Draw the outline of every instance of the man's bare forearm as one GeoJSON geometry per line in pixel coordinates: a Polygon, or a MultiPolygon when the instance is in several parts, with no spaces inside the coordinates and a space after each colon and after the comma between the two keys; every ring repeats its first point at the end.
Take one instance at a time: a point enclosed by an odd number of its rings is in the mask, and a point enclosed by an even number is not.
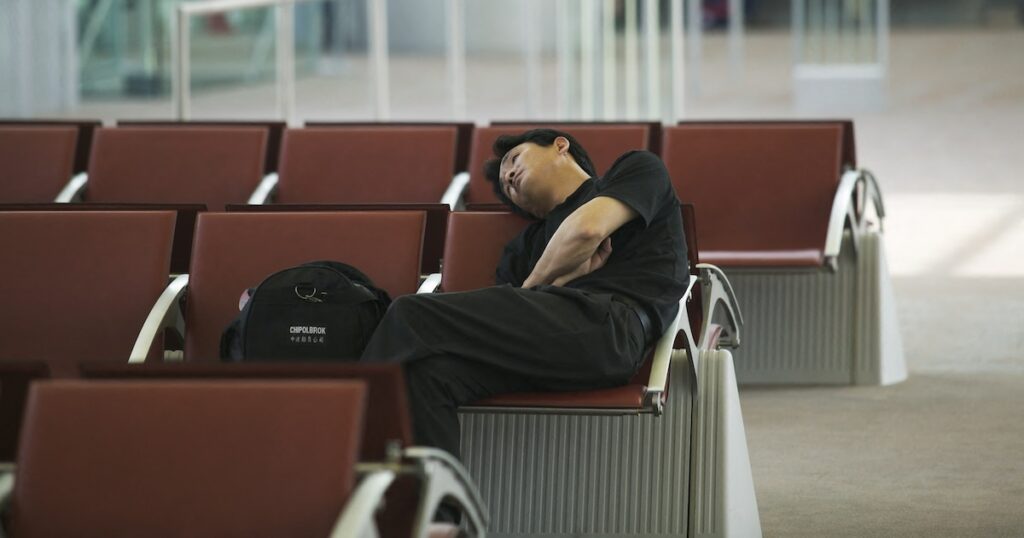
{"type": "Polygon", "coordinates": [[[594,234],[589,230],[580,230],[570,225],[571,216],[558,229],[546,247],[540,259],[529,276],[523,284],[524,288],[540,285],[551,284],[558,278],[569,274],[578,269],[583,264],[591,259],[604,238],[594,234]]]}

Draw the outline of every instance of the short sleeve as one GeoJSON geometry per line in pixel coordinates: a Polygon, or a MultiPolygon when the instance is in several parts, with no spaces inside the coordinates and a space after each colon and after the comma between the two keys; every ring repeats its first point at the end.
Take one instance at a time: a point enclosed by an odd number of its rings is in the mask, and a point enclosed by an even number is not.
{"type": "Polygon", "coordinates": [[[637,212],[646,225],[650,224],[664,204],[676,202],[676,195],[665,166],[657,156],[647,151],[634,151],[624,155],[615,162],[603,179],[598,196],[606,196],[619,200],[637,212]]]}

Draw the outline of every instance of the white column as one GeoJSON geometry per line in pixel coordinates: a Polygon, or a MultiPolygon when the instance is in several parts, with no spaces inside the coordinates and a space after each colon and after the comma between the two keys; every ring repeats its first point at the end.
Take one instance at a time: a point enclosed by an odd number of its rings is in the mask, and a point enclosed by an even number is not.
{"type": "Polygon", "coordinates": [[[190,36],[189,29],[190,17],[184,6],[179,6],[175,11],[175,31],[172,36],[172,95],[174,99],[177,119],[182,121],[191,119],[191,100],[190,95],[191,91],[190,68],[190,36]]]}
{"type": "Polygon", "coordinates": [[[296,76],[295,71],[294,22],[294,5],[291,1],[276,5],[276,42],[277,98],[277,105],[279,117],[292,124],[296,120],[295,85],[296,76]]]}
{"type": "Polygon", "coordinates": [[[388,58],[387,11],[385,0],[369,0],[368,17],[370,59],[373,73],[371,93],[373,97],[375,116],[377,120],[390,120],[390,86],[389,81],[388,58]]]}
{"type": "Polygon", "coordinates": [[[645,44],[646,60],[646,76],[647,118],[652,119],[660,119],[661,102],[660,85],[660,69],[659,10],[657,0],[645,0],[644,26],[646,40],[645,44]]]}
{"type": "Polygon", "coordinates": [[[671,0],[670,18],[671,42],[671,74],[673,103],[670,124],[676,124],[684,117],[685,105],[685,68],[683,44],[683,4],[686,0],[671,0]]]}
{"type": "Polygon", "coordinates": [[[603,56],[602,70],[603,80],[603,95],[602,118],[606,120],[611,120],[617,118],[617,42],[615,28],[615,0],[604,0],[602,16],[603,28],[602,46],[603,56]]]}
{"type": "Polygon", "coordinates": [[[540,116],[542,79],[540,58],[541,48],[537,4],[538,0],[524,0],[523,7],[523,31],[526,80],[526,117],[530,119],[536,119],[540,116]]]}
{"type": "Polygon", "coordinates": [[[465,119],[467,106],[466,91],[465,61],[465,38],[464,5],[462,0],[446,0],[446,10],[448,23],[447,32],[447,64],[449,83],[449,89],[451,96],[451,114],[453,119],[460,120],[465,119]]]}
{"type": "Polygon", "coordinates": [[[625,56],[624,60],[625,78],[625,93],[626,119],[635,120],[639,119],[639,87],[640,77],[639,72],[638,21],[637,13],[638,7],[637,0],[624,0],[625,18],[625,56]]]}
{"type": "Polygon", "coordinates": [[[570,119],[572,107],[572,76],[573,68],[572,63],[570,15],[568,5],[568,0],[558,0],[555,5],[556,25],[556,49],[558,69],[557,88],[558,99],[557,108],[557,118],[564,120],[570,119]]]}
{"type": "Polygon", "coordinates": [[[581,119],[585,121],[591,121],[595,119],[595,41],[594,15],[595,9],[593,0],[582,0],[579,19],[581,42],[580,76],[579,80],[581,111],[581,119]]]}
{"type": "Polygon", "coordinates": [[[701,0],[688,0],[687,23],[687,63],[688,69],[687,76],[690,85],[689,89],[692,95],[697,96],[701,94],[702,47],[703,18],[701,0]]]}
{"type": "Polygon", "coordinates": [[[730,63],[733,77],[738,78],[742,75],[744,64],[744,31],[745,25],[743,8],[744,0],[729,0],[729,47],[730,63]]]}

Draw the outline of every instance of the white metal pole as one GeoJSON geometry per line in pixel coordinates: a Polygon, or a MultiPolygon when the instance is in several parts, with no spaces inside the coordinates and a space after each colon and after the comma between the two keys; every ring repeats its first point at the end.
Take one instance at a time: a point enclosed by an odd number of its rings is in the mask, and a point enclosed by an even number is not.
{"type": "Polygon", "coordinates": [[[889,56],[889,40],[890,36],[889,17],[889,0],[878,0],[876,32],[877,32],[878,52],[877,54],[878,62],[881,66],[886,77],[888,76],[889,56]]]}
{"type": "Polygon", "coordinates": [[[369,39],[370,55],[373,67],[372,88],[375,116],[377,120],[388,120],[390,116],[390,97],[388,56],[387,14],[385,0],[368,0],[370,5],[368,12],[370,34],[369,39]]]}
{"type": "Polygon", "coordinates": [[[175,89],[177,114],[178,119],[183,121],[191,119],[191,99],[190,94],[191,90],[190,71],[190,14],[181,6],[177,9],[176,26],[177,46],[173,48],[177,53],[175,68],[177,84],[174,85],[175,89]]]}
{"type": "Polygon", "coordinates": [[[604,0],[602,17],[603,27],[602,47],[603,53],[603,63],[602,67],[603,81],[603,96],[602,117],[606,120],[613,120],[617,115],[617,42],[615,28],[615,0],[604,0]]]}
{"type": "Polygon", "coordinates": [[[294,21],[294,2],[286,1],[277,5],[276,10],[277,15],[276,24],[276,58],[278,113],[281,118],[290,123],[295,120],[295,76],[294,21]]]}
{"type": "Polygon", "coordinates": [[[646,60],[646,75],[647,85],[646,89],[648,118],[653,119],[660,119],[660,67],[659,16],[657,0],[645,0],[644,26],[646,40],[645,44],[646,60]]]}
{"type": "Polygon", "coordinates": [[[672,99],[672,112],[669,122],[676,125],[684,116],[685,106],[685,66],[683,56],[683,4],[686,0],[671,0],[670,18],[671,44],[672,99]]]}
{"type": "Polygon", "coordinates": [[[541,94],[541,68],[540,55],[541,51],[540,42],[537,4],[538,0],[525,0],[523,14],[523,29],[526,76],[526,116],[531,119],[535,119],[540,116],[541,94]]]}
{"type": "Polygon", "coordinates": [[[699,96],[701,92],[702,46],[703,18],[701,0],[688,0],[687,27],[687,65],[688,69],[687,76],[690,86],[689,91],[695,96],[699,96]]]}
{"type": "Polygon", "coordinates": [[[446,0],[446,8],[448,24],[447,55],[447,64],[449,83],[449,90],[451,97],[451,114],[453,119],[460,120],[466,118],[466,108],[465,43],[464,6],[463,0],[446,0]]]}
{"type": "Polygon", "coordinates": [[[745,28],[743,0],[729,0],[728,6],[729,20],[729,45],[730,63],[733,77],[738,78],[742,75],[744,67],[744,34],[745,28]]]}
{"type": "Polygon", "coordinates": [[[64,61],[63,64],[64,68],[63,79],[64,105],[68,110],[76,107],[78,103],[79,71],[79,60],[76,47],[77,29],[77,6],[75,2],[65,1],[63,11],[64,61]]]}
{"type": "Polygon", "coordinates": [[[625,16],[625,56],[624,60],[625,80],[625,94],[626,116],[629,120],[639,119],[639,84],[640,78],[639,74],[638,19],[637,15],[638,7],[637,0],[625,0],[624,4],[625,16]]]}
{"type": "Polygon", "coordinates": [[[580,27],[581,45],[580,76],[579,80],[580,88],[581,119],[585,121],[591,121],[595,119],[595,67],[594,63],[595,43],[595,36],[593,20],[594,5],[592,0],[582,0],[579,19],[580,27]]]}
{"type": "Polygon", "coordinates": [[[558,67],[557,88],[558,99],[557,110],[558,119],[568,120],[571,113],[571,75],[572,71],[569,14],[567,0],[556,1],[556,50],[558,67]]]}
{"type": "Polygon", "coordinates": [[[805,0],[791,0],[791,16],[792,48],[793,66],[804,63],[804,38],[806,30],[806,25],[805,0]]]}

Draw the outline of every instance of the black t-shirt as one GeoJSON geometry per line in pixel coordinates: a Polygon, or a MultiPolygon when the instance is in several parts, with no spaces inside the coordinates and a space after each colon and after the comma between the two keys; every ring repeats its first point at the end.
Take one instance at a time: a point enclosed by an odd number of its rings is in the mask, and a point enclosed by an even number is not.
{"type": "Polygon", "coordinates": [[[685,292],[689,277],[689,271],[679,203],[665,166],[657,156],[647,151],[632,151],[620,157],[603,178],[587,180],[561,204],[554,208],[544,219],[533,223],[506,246],[496,272],[496,283],[521,286],[539,260],[552,236],[564,220],[578,208],[598,196],[607,196],[621,201],[638,213],[638,217],[622,226],[611,235],[612,254],[602,268],[570,282],[565,286],[597,293],[607,293],[628,297],[645,308],[657,325],[659,335],[676,316],[679,300],[685,292]]]}

